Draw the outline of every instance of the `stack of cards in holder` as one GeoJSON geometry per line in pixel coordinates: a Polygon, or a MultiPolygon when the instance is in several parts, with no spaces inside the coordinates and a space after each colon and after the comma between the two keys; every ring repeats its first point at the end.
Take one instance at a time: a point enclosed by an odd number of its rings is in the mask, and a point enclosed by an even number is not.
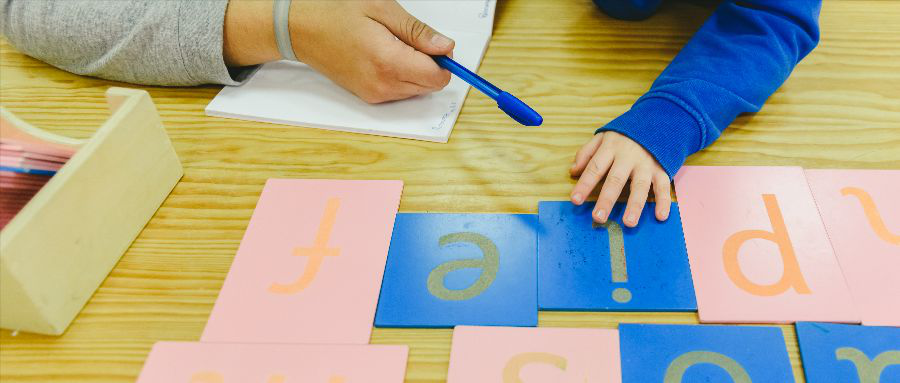
{"type": "Polygon", "coordinates": [[[3,134],[0,138],[0,230],[7,225],[15,216],[41,188],[65,163],[74,153],[76,149],[69,146],[53,142],[48,142],[14,129],[4,125],[3,134]]]}

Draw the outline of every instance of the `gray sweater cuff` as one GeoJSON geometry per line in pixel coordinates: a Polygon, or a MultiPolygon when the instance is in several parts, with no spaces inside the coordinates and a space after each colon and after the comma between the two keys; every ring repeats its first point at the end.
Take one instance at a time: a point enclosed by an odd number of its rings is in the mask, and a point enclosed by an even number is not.
{"type": "Polygon", "coordinates": [[[178,29],[177,36],[181,59],[188,77],[195,83],[214,83],[228,85],[238,85],[247,79],[255,70],[257,66],[233,68],[228,68],[225,64],[223,52],[224,43],[223,38],[223,32],[225,13],[229,0],[210,0],[194,1],[178,1],[178,29]]]}

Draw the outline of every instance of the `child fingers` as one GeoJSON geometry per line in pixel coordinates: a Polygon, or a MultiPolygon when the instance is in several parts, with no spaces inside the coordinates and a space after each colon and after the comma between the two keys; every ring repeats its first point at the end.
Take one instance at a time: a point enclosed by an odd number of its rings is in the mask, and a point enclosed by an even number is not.
{"type": "Polygon", "coordinates": [[[574,161],[570,169],[570,175],[577,176],[581,174],[590,160],[595,154],[602,143],[603,133],[595,134],[589,142],[581,147],[576,153],[574,161]]]}
{"type": "Polygon", "coordinates": [[[589,161],[580,176],[578,181],[575,186],[570,197],[572,202],[577,205],[581,205],[594,189],[609,169],[613,161],[613,156],[611,152],[602,150],[595,153],[589,161]]]}
{"type": "Polygon", "coordinates": [[[601,223],[605,223],[614,204],[621,193],[632,171],[633,165],[629,162],[616,161],[612,166],[605,178],[593,213],[594,221],[601,223]]]}
{"type": "Polygon", "coordinates": [[[651,185],[652,174],[650,170],[636,169],[631,179],[630,190],[630,194],[627,202],[623,220],[626,226],[631,227],[636,227],[647,199],[651,185]]]}
{"type": "Polygon", "coordinates": [[[653,186],[656,205],[655,213],[657,220],[662,221],[666,220],[669,215],[672,201],[671,194],[671,187],[670,180],[667,174],[662,171],[658,171],[653,177],[653,186]]]}

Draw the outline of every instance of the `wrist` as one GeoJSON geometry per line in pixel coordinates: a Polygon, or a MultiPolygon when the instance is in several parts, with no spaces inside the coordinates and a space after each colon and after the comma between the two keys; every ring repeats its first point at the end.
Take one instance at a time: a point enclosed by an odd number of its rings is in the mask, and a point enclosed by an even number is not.
{"type": "Polygon", "coordinates": [[[638,100],[631,109],[595,132],[608,131],[616,132],[625,136],[639,144],[650,153],[663,168],[669,176],[673,177],[684,162],[687,156],[699,150],[703,141],[701,127],[698,119],[680,104],[670,99],[661,97],[645,97],[638,100]]]}
{"type": "Polygon", "coordinates": [[[223,32],[223,54],[227,66],[249,66],[279,60],[281,56],[277,47],[274,30],[273,11],[274,1],[270,0],[261,1],[257,0],[230,0],[226,11],[223,32]]]}

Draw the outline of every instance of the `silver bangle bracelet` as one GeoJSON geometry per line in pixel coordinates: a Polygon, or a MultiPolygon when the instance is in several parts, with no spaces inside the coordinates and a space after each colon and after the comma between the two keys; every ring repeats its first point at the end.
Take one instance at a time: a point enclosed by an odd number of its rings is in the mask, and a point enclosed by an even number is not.
{"type": "Polygon", "coordinates": [[[273,20],[275,36],[278,49],[283,59],[294,61],[298,61],[294,53],[293,46],[289,29],[289,12],[292,0],[274,0],[273,9],[273,20]]]}

